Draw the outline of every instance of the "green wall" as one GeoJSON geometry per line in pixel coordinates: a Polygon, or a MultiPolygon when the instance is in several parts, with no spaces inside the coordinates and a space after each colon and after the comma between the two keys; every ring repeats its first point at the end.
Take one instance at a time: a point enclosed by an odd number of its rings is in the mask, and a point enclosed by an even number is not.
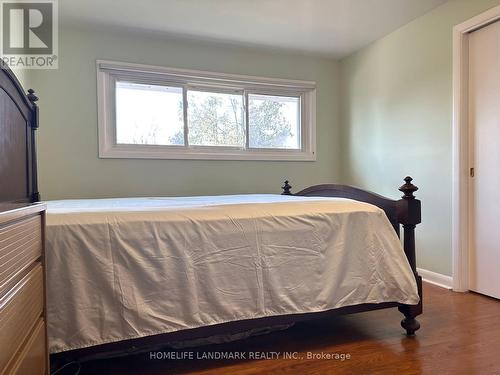
{"type": "Polygon", "coordinates": [[[169,38],[156,35],[139,36],[135,33],[131,33],[63,27],[60,31],[60,57],[58,70],[33,71],[30,81],[40,98],[39,165],[40,191],[44,199],[171,195],[200,195],[242,193],[279,193],[283,180],[288,177],[297,188],[323,182],[338,181],[340,174],[338,90],[338,63],[333,60],[270,50],[263,50],[169,38]],[[96,58],[174,67],[270,77],[310,80],[317,81],[317,162],[218,161],[98,159],[96,87],[96,58]]]}
{"type": "Polygon", "coordinates": [[[420,189],[417,193],[423,204],[423,223],[418,228],[418,262],[420,267],[450,276],[452,269],[451,233],[452,149],[452,27],[500,3],[500,0],[452,0],[341,61],[341,76],[342,172],[344,181],[390,195],[406,174],[413,176],[420,189]]]}

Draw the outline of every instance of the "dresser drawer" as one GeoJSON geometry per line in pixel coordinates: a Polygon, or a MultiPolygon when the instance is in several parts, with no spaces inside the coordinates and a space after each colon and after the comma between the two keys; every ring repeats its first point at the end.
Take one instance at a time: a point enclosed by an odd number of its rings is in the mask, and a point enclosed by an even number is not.
{"type": "Polygon", "coordinates": [[[0,298],[2,298],[13,286],[29,266],[42,255],[42,220],[40,214],[32,217],[0,227],[0,298]]]}
{"type": "Polygon", "coordinates": [[[0,300],[0,349],[0,374],[3,374],[5,369],[11,365],[14,359],[15,355],[20,349],[22,344],[38,321],[42,314],[44,305],[43,300],[43,273],[41,263],[37,262],[35,266],[0,300]]]}
{"type": "Polygon", "coordinates": [[[45,330],[45,323],[41,318],[36,325],[24,347],[14,361],[13,365],[9,371],[9,375],[43,375],[47,373],[47,354],[45,330]]]}

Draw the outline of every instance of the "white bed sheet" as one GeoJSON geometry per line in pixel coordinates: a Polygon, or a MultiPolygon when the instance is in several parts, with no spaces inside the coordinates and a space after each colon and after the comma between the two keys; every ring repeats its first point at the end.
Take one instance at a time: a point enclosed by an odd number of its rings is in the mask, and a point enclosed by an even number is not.
{"type": "Polygon", "coordinates": [[[314,312],[363,303],[396,302],[415,305],[419,300],[415,280],[398,238],[383,211],[373,205],[340,198],[300,197],[273,195],[239,195],[227,196],[171,198],[140,198],[48,201],[46,258],[47,262],[49,348],[52,353],[139,337],[237,320],[285,314],[314,312]]]}

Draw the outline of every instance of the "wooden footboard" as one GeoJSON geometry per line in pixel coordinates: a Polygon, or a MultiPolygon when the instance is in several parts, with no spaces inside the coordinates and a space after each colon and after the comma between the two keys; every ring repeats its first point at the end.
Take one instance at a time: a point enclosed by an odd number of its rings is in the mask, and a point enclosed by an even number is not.
{"type": "Polygon", "coordinates": [[[384,210],[393,227],[400,238],[400,226],[403,226],[403,248],[416,280],[420,297],[420,301],[418,305],[400,305],[399,309],[405,316],[401,323],[408,335],[413,335],[420,327],[419,322],[414,318],[423,312],[422,296],[422,279],[417,273],[415,249],[415,226],[421,222],[421,204],[420,200],[416,199],[413,193],[419,188],[412,184],[412,178],[408,176],[404,178],[405,183],[398,190],[404,194],[400,200],[393,200],[365,190],[347,185],[327,184],[312,186],[294,194],[291,191],[292,187],[287,180],[283,186],[283,195],[308,196],[336,197],[352,199],[372,204],[384,210]]]}

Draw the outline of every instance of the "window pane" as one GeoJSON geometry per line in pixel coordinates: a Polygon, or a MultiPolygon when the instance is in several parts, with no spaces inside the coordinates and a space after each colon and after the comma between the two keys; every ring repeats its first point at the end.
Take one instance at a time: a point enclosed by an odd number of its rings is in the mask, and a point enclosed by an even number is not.
{"type": "Polygon", "coordinates": [[[238,94],[217,93],[191,90],[187,92],[188,104],[188,141],[190,145],[207,146],[221,146],[244,147],[245,143],[245,134],[243,117],[243,96],[238,94]]]}
{"type": "Polygon", "coordinates": [[[184,145],[183,102],[182,88],[121,82],[116,82],[116,140],[118,144],[177,145],[184,145]]]}
{"type": "Polygon", "coordinates": [[[300,136],[301,132],[300,117],[300,97],[270,96],[272,95],[248,94],[249,110],[249,147],[255,148],[301,149],[301,143],[300,136]]]}

